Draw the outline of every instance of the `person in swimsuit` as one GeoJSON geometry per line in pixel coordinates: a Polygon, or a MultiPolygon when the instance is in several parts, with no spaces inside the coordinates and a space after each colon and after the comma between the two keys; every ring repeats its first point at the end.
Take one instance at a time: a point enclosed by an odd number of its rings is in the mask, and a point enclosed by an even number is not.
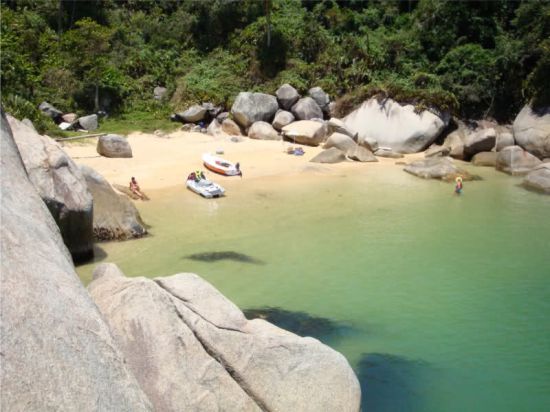
{"type": "Polygon", "coordinates": [[[132,193],[139,197],[138,198],[142,200],[144,199],[144,195],[141,193],[139,185],[136,180],[135,177],[132,177],[129,184],[129,187],[132,193]]]}
{"type": "Polygon", "coordinates": [[[463,187],[462,179],[460,176],[455,179],[456,183],[455,188],[455,193],[458,195],[460,195],[462,191],[463,187]]]}

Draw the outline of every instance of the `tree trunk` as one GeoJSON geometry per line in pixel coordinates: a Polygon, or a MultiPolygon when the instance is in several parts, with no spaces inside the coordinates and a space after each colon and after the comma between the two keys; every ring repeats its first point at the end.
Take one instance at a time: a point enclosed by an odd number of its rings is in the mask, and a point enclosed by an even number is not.
{"type": "Polygon", "coordinates": [[[97,113],[99,110],[99,86],[97,82],[95,85],[95,89],[94,106],[94,111],[97,113]]]}
{"type": "Polygon", "coordinates": [[[269,0],[264,0],[264,7],[266,16],[267,26],[267,45],[268,49],[270,47],[271,39],[271,30],[270,17],[271,1],[269,0]]]}

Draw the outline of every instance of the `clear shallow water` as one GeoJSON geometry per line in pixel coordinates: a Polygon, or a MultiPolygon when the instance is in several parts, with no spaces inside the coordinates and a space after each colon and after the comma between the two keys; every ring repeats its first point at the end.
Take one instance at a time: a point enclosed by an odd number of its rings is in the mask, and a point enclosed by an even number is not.
{"type": "MultiPolygon", "coordinates": [[[[464,196],[454,197],[452,184],[419,179],[394,168],[358,167],[357,173],[298,179],[289,185],[266,179],[264,187],[230,190],[228,198],[206,201],[180,187],[151,194],[155,201],[137,204],[145,221],[151,225],[152,236],[136,241],[100,244],[101,260],[116,262],[128,276],[160,276],[183,272],[199,273],[243,309],[274,307],[280,310],[263,313],[284,327],[315,336],[344,354],[361,379],[363,393],[363,410],[387,411],[547,411],[550,407],[550,197],[528,192],[516,185],[521,181],[485,168],[471,169],[486,179],[479,182],[465,182],[464,196]],[[205,256],[224,259],[211,261],[193,260],[189,255],[230,251],[236,254],[205,256]],[[243,261],[238,253],[250,257],[254,262],[243,261]]],[[[84,281],[89,281],[93,264],[76,268],[84,281]]]]}

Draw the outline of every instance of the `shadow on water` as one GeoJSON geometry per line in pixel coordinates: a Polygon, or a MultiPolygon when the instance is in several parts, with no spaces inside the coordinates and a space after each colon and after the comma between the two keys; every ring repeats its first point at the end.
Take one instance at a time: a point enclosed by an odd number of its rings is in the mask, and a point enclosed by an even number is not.
{"type": "Polygon", "coordinates": [[[313,316],[304,312],[289,311],[281,308],[273,307],[266,307],[262,308],[257,308],[247,309],[243,311],[245,315],[248,319],[261,318],[279,327],[303,337],[307,336],[315,338],[329,345],[337,340],[356,332],[354,328],[349,325],[326,318],[313,316]]]}
{"type": "Polygon", "coordinates": [[[211,263],[223,260],[227,260],[244,263],[262,265],[266,263],[261,260],[257,259],[248,255],[232,251],[216,251],[214,252],[208,252],[198,253],[186,256],[183,258],[198,261],[207,262],[211,263]]]}
{"type": "Polygon", "coordinates": [[[362,394],[362,411],[417,411],[422,410],[422,392],[427,386],[427,380],[432,369],[426,362],[419,360],[412,360],[390,354],[372,353],[363,354],[356,368],[356,372],[360,382],[362,394]]]}

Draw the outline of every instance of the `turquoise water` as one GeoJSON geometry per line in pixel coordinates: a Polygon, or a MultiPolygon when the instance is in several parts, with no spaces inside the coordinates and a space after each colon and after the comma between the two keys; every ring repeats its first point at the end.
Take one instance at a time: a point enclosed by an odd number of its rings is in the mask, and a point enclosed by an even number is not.
{"type": "MultiPolygon", "coordinates": [[[[232,183],[228,198],[206,201],[180,187],[152,194],[153,202],[138,203],[143,219],[151,225],[151,237],[135,241],[100,244],[100,260],[116,262],[128,276],[158,276],[184,272],[199,273],[243,309],[278,308],[274,315],[283,325],[300,326],[345,355],[360,377],[363,391],[363,410],[387,411],[547,411],[550,407],[550,198],[517,187],[520,180],[485,168],[471,169],[484,177],[484,181],[466,182],[463,196],[454,196],[452,184],[423,180],[406,174],[397,167],[359,168],[354,173],[298,178],[289,183],[265,179],[261,186],[232,183]],[[211,261],[193,260],[189,255],[213,252],[235,252],[224,259],[211,261]]],[[[84,281],[89,280],[93,264],[77,268],[84,281]]]]}

